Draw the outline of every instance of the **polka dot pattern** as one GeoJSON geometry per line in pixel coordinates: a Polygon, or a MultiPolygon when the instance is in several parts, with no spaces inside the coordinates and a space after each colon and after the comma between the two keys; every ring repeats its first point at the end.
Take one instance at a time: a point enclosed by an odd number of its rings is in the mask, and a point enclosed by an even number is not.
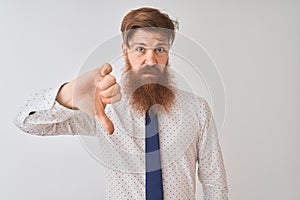
{"type": "MultiPolygon", "coordinates": [[[[198,178],[201,183],[205,200],[227,200],[228,190],[224,163],[212,112],[207,101],[203,98],[181,90],[176,90],[176,102],[170,113],[159,116],[159,130],[161,151],[164,200],[185,199],[192,200],[196,198],[195,194],[196,188],[196,171],[198,167],[198,178]]],[[[105,199],[145,199],[145,172],[139,172],[139,169],[145,165],[144,155],[145,145],[143,136],[144,134],[144,118],[136,113],[130,110],[128,105],[125,110],[123,106],[108,106],[107,114],[114,122],[118,122],[115,126],[116,130],[112,136],[108,136],[101,125],[93,118],[84,114],[80,111],[66,108],[61,105],[55,100],[59,87],[51,88],[36,92],[27,99],[14,120],[15,125],[25,132],[35,135],[49,136],[62,135],[89,135],[100,134],[105,137],[105,140],[101,140],[113,146],[120,148],[129,155],[137,155],[134,157],[126,156],[126,154],[119,156],[115,156],[118,152],[113,152],[105,149],[106,145],[101,145],[101,151],[107,152],[107,158],[121,166],[126,166],[130,169],[136,168],[136,171],[119,170],[113,167],[105,166],[106,188],[105,199]]]]}

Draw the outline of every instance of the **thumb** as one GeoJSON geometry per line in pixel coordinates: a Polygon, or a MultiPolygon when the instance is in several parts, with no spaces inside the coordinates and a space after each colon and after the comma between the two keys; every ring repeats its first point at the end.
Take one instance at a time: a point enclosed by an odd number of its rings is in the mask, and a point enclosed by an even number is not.
{"type": "Polygon", "coordinates": [[[114,130],[114,126],[111,120],[109,119],[104,110],[105,108],[105,104],[103,104],[99,96],[97,92],[95,98],[94,111],[95,115],[94,116],[101,124],[104,128],[109,134],[113,134],[114,130]]]}
{"type": "Polygon", "coordinates": [[[96,112],[95,118],[101,123],[104,128],[109,134],[113,134],[114,130],[114,126],[112,122],[107,116],[104,111],[105,110],[100,109],[98,112],[97,114],[96,112]]]}
{"type": "Polygon", "coordinates": [[[109,74],[112,70],[112,66],[108,63],[103,64],[100,68],[100,74],[101,76],[105,76],[109,74]]]}

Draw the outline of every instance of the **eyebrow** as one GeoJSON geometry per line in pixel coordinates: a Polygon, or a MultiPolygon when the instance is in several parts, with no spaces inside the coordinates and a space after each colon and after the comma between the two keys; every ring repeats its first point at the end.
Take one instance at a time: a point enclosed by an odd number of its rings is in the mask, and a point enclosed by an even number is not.
{"type": "Polygon", "coordinates": [[[139,42],[134,42],[134,43],[129,46],[133,46],[138,45],[146,46],[146,44],[139,42]]]}
{"type": "MultiPolygon", "coordinates": [[[[144,43],[140,42],[136,42],[130,45],[131,46],[139,45],[144,46],[148,46],[144,43]]],[[[157,47],[158,46],[168,46],[168,44],[166,43],[159,43],[155,46],[157,47]]]]}

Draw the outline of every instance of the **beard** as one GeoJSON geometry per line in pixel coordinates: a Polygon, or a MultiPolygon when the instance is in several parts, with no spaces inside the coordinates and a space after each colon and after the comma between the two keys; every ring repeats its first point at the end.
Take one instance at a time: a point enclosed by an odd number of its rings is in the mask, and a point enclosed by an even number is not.
{"type": "Polygon", "coordinates": [[[143,67],[137,71],[133,71],[128,59],[126,57],[126,65],[123,71],[123,78],[124,82],[123,89],[130,106],[140,114],[143,115],[149,111],[155,113],[159,113],[164,112],[169,113],[170,110],[175,100],[174,85],[173,78],[170,73],[168,63],[161,72],[156,64],[151,66],[147,65],[143,67]],[[150,75],[145,77],[145,74],[150,75]]]}

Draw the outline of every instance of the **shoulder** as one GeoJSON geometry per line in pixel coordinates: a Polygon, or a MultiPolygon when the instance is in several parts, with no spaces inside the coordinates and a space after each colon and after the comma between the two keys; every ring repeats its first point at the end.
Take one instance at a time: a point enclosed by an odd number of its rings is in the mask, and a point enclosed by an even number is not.
{"type": "Polygon", "coordinates": [[[207,100],[203,97],[181,89],[176,89],[176,101],[177,106],[179,106],[182,113],[186,113],[185,114],[189,119],[199,121],[201,123],[205,121],[209,118],[210,118],[212,114],[210,106],[207,100]]]}
{"type": "Polygon", "coordinates": [[[203,108],[203,109],[208,107],[209,109],[209,104],[207,100],[203,97],[195,94],[191,92],[180,89],[176,89],[176,96],[177,100],[181,102],[186,105],[186,104],[189,105],[195,106],[197,108],[203,108]]]}

